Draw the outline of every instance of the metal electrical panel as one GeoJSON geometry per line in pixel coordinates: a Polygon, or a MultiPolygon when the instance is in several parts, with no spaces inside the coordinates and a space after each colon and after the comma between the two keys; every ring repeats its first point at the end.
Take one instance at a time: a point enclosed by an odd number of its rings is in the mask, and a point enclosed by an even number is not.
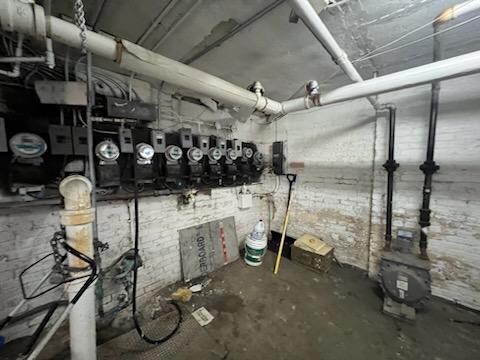
{"type": "Polygon", "coordinates": [[[237,139],[234,139],[233,142],[233,148],[236,152],[238,157],[241,157],[242,155],[242,144],[241,140],[237,139]]]}
{"type": "Polygon", "coordinates": [[[227,145],[226,139],[221,137],[217,137],[217,142],[216,146],[221,150],[222,154],[222,155],[226,155],[227,145]]]}
{"type": "Polygon", "coordinates": [[[155,121],[157,117],[157,109],[156,105],[137,101],[131,101],[123,99],[119,99],[111,97],[107,97],[107,116],[117,118],[126,118],[138,120],[155,121]]]}
{"type": "Polygon", "coordinates": [[[181,147],[184,148],[189,148],[193,147],[192,131],[188,128],[183,128],[179,130],[180,135],[180,139],[181,147]]]}
{"type": "Polygon", "coordinates": [[[201,135],[202,136],[198,136],[198,146],[202,151],[204,155],[207,155],[210,148],[210,137],[201,135]]]}
{"type": "Polygon", "coordinates": [[[46,104],[75,105],[86,106],[87,104],[87,87],[85,82],[65,81],[43,81],[34,81],[34,87],[41,103],[46,104]]]}
{"type": "Polygon", "coordinates": [[[284,175],[285,172],[284,167],[284,143],[281,141],[276,141],[278,142],[273,142],[272,147],[272,166],[274,174],[279,175],[284,175]]]}
{"type": "Polygon", "coordinates": [[[7,136],[6,135],[5,122],[4,118],[1,118],[0,116],[0,152],[7,152],[8,150],[7,136]]]}
{"type": "Polygon", "coordinates": [[[120,151],[123,153],[133,153],[133,141],[132,132],[130,129],[122,128],[119,131],[119,137],[120,151]]]}
{"type": "Polygon", "coordinates": [[[164,153],[166,148],[166,143],[165,134],[163,131],[159,130],[151,130],[151,143],[156,153],[164,153]]]}
{"type": "Polygon", "coordinates": [[[82,155],[87,156],[88,154],[88,129],[85,127],[73,127],[72,130],[73,146],[73,150],[75,155],[82,155]]]}
{"type": "Polygon", "coordinates": [[[73,155],[72,131],[70,126],[56,125],[49,125],[50,150],[52,155],[73,155]]]}

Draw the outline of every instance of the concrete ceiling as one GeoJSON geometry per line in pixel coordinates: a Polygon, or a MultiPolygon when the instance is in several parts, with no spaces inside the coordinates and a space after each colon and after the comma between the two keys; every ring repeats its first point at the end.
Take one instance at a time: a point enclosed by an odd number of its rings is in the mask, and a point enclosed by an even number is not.
{"type": "MultiPolygon", "coordinates": [[[[288,22],[290,11],[289,3],[285,1],[266,15],[192,63],[191,65],[244,87],[257,79],[265,86],[267,95],[280,101],[300,93],[303,84],[310,79],[318,79],[323,90],[334,88],[349,82],[336,66],[322,47],[300,21],[296,24],[288,22]]],[[[441,11],[448,6],[459,3],[464,0],[360,0],[338,1],[343,5],[323,9],[321,17],[350,58],[354,59],[430,21],[441,11]]],[[[144,47],[151,48],[163,37],[163,41],[157,52],[177,60],[186,59],[252,16],[274,0],[181,0],[175,5],[162,22],[144,42],[144,47]],[[183,17],[184,21],[170,31],[178,19],[183,17]]],[[[96,29],[136,42],[170,0],[84,0],[86,11],[87,23],[96,29]]],[[[432,38],[421,42],[369,60],[355,63],[357,68],[365,79],[372,77],[374,71],[384,74],[431,62],[432,38]]],[[[447,47],[445,58],[480,49],[480,19],[441,35],[447,47]]],[[[72,16],[71,1],[53,1],[52,10],[55,15],[72,16]]],[[[395,46],[432,34],[431,25],[426,27],[394,45],[395,46]]],[[[462,19],[450,22],[447,26],[458,24],[462,19]]],[[[466,18],[478,15],[474,13],[466,18]]]]}

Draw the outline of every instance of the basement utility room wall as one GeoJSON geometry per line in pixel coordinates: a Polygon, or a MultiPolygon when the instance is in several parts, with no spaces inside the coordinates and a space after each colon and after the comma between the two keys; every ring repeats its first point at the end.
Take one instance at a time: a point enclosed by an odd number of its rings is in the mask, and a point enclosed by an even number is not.
{"type": "MultiPolygon", "coordinates": [[[[372,277],[378,272],[378,263],[384,237],[386,173],[382,166],[387,156],[387,114],[379,115],[377,120],[370,104],[363,99],[322,108],[288,115],[269,126],[252,123],[247,124],[240,130],[257,134],[257,141],[268,143],[278,140],[287,141],[287,162],[294,166],[288,170],[299,174],[292,205],[288,235],[295,237],[307,232],[318,235],[335,247],[336,256],[341,261],[369,271],[372,277]]],[[[435,157],[441,170],[433,176],[432,217],[429,238],[429,252],[432,268],[432,291],[434,295],[480,310],[480,74],[442,82],[435,157]]],[[[418,229],[418,215],[422,197],[423,174],[418,167],[425,159],[430,101],[430,85],[383,95],[380,99],[382,103],[391,102],[397,105],[397,131],[395,157],[400,166],[395,175],[393,215],[393,235],[399,226],[418,229]]],[[[285,179],[274,197],[276,212],[272,229],[281,231],[284,214],[288,184],[285,179]]]]}

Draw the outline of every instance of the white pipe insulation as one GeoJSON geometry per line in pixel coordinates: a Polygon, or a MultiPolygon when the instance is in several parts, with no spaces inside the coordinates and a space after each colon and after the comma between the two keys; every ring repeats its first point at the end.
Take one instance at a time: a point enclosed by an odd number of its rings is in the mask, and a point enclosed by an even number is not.
{"type": "Polygon", "coordinates": [[[320,106],[337,103],[373,95],[417,86],[425,84],[480,72],[480,50],[463,55],[454,57],[447,59],[397,72],[341,87],[321,95],[317,104],[310,100],[307,103],[305,98],[299,98],[286,101],[282,103],[285,113],[303,110],[307,107],[320,106]]]}
{"type": "MultiPolygon", "coordinates": [[[[321,19],[314,8],[308,0],[289,0],[290,5],[297,15],[302,19],[304,23],[312,33],[332,57],[335,62],[353,82],[362,82],[363,79],[349,59],[347,54],[340,46],[321,19]]],[[[373,105],[376,110],[380,105],[374,97],[368,97],[369,102],[373,105]]]]}
{"type": "MultiPolygon", "coordinates": [[[[116,40],[92,31],[87,31],[87,49],[96,55],[115,61],[124,69],[175,85],[213,98],[227,104],[240,106],[270,114],[281,113],[281,104],[275,101],[251,92],[245,89],[214,76],[148,50],[126,40],[116,40]]],[[[53,40],[72,47],[81,48],[81,41],[79,29],[73,24],[53,16],[48,17],[50,24],[50,35],[45,28],[46,18],[43,7],[29,2],[14,0],[0,0],[0,20],[2,29],[9,31],[17,31],[38,38],[51,37],[53,40]]]]}
{"type": "MultiPolygon", "coordinates": [[[[95,216],[95,210],[91,206],[92,184],[85,176],[73,175],[63,179],[59,186],[59,192],[63,196],[65,210],[61,212],[61,223],[65,227],[66,239],[69,245],[92,259],[94,254],[93,241],[93,223],[95,216]]],[[[96,354],[95,296],[94,286],[90,286],[83,294],[70,312],[69,322],[70,344],[70,356],[72,360],[96,360],[96,354]]],[[[68,284],[67,289],[70,301],[74,298],[87,280],[85,277],[89,275],[90,270],[76,272],[78,279],[68,284]]],[[[83,269],[88,265],[82,260],[68,253],[68,261],[71,268],[83,269]]]]}
{"type": "MultiPolygon", "coordinates": [[[[480,71],[480,51],[478,51],[425,65],[344,86],[323,94],[285,101],[281,103],[262,96],[259,92],[254,93],[209,74],[155,53],[126,40],[116,40],[87,30],[87,47],[95,55],[115,61],[124,69],[156,79],[211,97],[224,103],[255,109],[266,114],[282,115],[310,108],[374,95],[442,80],[466,75],[480,71]]],[[[7,31],[17,31],[38,38],[43,39],[48,35],[54,40],[72,47],[81,48],[81,41],[78,28],[74,25],[53,16],[49,17],[51,34],[46,33],[44,9],[40,6],[18,0],[0,0],[0,27],[7,31]]],[[[473,1],[480,7],[480,0],[473,1]]]]}

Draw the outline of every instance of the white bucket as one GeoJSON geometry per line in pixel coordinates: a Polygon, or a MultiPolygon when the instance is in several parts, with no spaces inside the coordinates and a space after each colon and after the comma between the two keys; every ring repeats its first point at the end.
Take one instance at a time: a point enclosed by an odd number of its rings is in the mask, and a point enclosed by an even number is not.
{"type": "Polygon", "coordinates": [[[245,245],[245,255],[244,259],[247,264],[251,266],[258,266],[262,264],[264,256],[267,250],[267,238],[266,234],[259,240],[253,239],[249,234],[246,238],[245,245]]]}

